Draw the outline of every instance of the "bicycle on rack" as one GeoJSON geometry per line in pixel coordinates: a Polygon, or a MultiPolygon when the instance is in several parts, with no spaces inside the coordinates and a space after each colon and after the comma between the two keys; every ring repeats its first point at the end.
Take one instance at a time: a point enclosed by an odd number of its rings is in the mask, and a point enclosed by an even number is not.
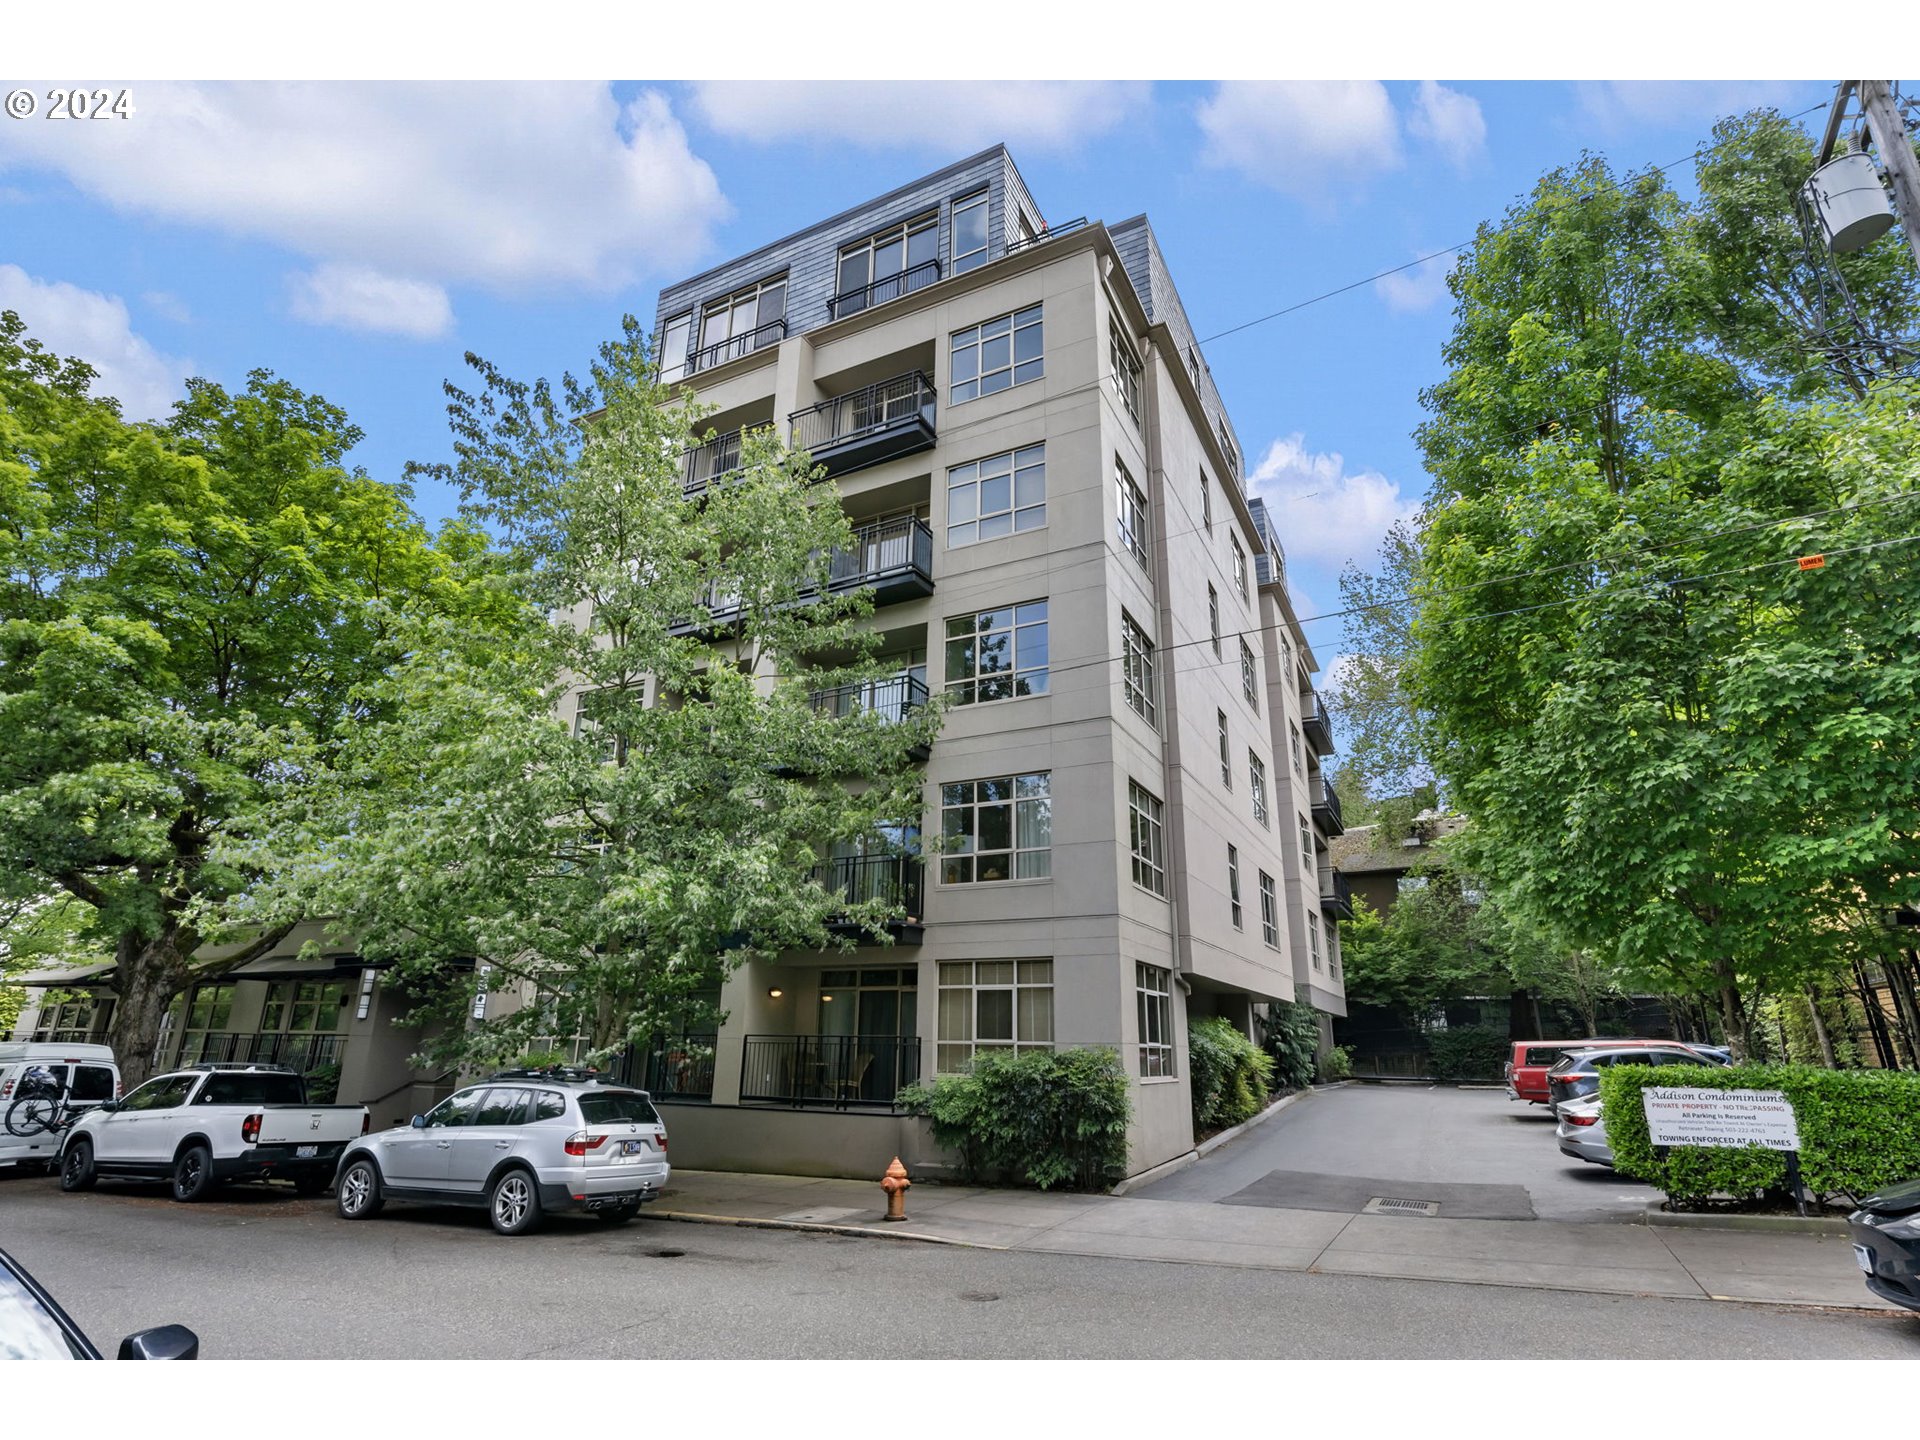
{"type": "Polygon", "coordinates": [[[7,1108],[4,1123],[8,1133],[17,1137],[29,1137],[40,1134],[58,1134],[72,1124],[83,1110],[67,1099],[63,1088],[49,1070],[36,1066],[26,1071],[21,1080],[18,1095],[7,1108]]]}

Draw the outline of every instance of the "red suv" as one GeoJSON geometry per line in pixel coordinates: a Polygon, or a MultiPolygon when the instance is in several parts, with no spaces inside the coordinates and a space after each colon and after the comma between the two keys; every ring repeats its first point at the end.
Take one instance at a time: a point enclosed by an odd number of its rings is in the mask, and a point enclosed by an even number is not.
{"type": "Polygon", "coordinates": [[[1510,1098],[1541,1105],[1550,1104],[1547,1076],[1548,1069],[1568,1052],[1599,1047],[1629,1047],[1647,1045],[1673,1046],[1676,1042],[1650,1039],[1627,1038],[1623,1039],[1540,1040],[1516,1041],[1512,1047],[1512,1057],[1505,1065],[1505,1077],[1510,1098]]]}

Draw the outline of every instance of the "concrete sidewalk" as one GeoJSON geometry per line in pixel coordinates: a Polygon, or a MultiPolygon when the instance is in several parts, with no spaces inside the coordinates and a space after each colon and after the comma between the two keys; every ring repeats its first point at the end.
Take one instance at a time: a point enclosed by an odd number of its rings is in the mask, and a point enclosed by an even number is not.
{"type": "Polygon", "coordinates": [[[1642,1224],[1458,1219],[1263,1208],[1196,1202],[917,1184],[908,1192],[906,1223],[883,1223],[884,1196],[876,1182],[676,1169],[662,1199],[643,1213],[657,1219],[818,1230],[1002,1249],[1383,1278],[1462,1282],[1556,1290],[1894,1311],[1865,1289],[1848,1242],[1842,1236],[1660,1228],[1642,1224]]]}

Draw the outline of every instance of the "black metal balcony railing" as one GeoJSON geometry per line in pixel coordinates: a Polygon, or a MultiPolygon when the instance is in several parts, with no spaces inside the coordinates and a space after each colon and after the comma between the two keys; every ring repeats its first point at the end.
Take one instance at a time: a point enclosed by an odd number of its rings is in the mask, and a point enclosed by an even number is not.
{"type": "Polygon", "coordinates": [[[656,1100],[705,1101],[711,1100],[714,1079],[716,1036],[712,1033],[684,1032],[655,1036],[645,1058],[642,1085],[656,1100]]]}
{"type": "Polygon", "coordinates": [[[921,1040],[912,1036],[845,1036],[747,1035],[744,1041],[740,1094],[742,1104],[783,1104],[798,1108],[894,1108],[900,1091],[919,1079],[921,1040]]]}
{"type": "MultiPolygon", "coordinates": [[[[832,553],[828,589],[835,593],[871,586],[878,604],[933,594],[931,569],[932,535],[928,522],[909,515],[856,528],[852,547],[832,553]]],[[[703,617],[672,622],[673,634],[713,634],[738,620],[743,601],[739,596],[709,591],[703,617]]],[[[812,599],[812,589],[800,592],[802,602],[812,599]]]]}
{"type": "Polygon", "coordinates": [[[1313,820],[1332,837],[1345,833],[1339,798],[1330,781],[1323,775],[1319,781],[1317,791],[1312,795],[1311,804],[1313,820]]]}
{"type": "Polygon", "coordinates": [[[806,450],[831,476],[931,447],[935,439],[936,391],[928,376],[917,371],[886,380],[790,414],[792,445],[806,450]]]}
{"type": "Polygon", "coordinates": [[[1330,756],[1335,753],[1331,716],[1319,694],[1313,691],[1308,704],[1304,706],[1302,726],[1305,737],[1317,756],[1330,756]]]}
{"type": "Polygon", "coordinates": [[[863,713],[874,713],[890,723],[900,723],[915,709],[924,707],[928,703],[929,693],[926,684],[911,674],[900,674],[876,681],[857,682],[812,692],[808,700],[815,713],[840,717],[863,713]]]}
{"type": "Polygon", "coordinates": [[[941,274],[939,260],[932,259],[859,288],[834,295],[828,302],[830,318],[837,320],[901,297],[937,281],[941,274]]]}
{"type": "Polygon", "coordinates": [[[1320,874],[1320,901],[1323,912],[1337,919],[1351,919],[1353,915],[1350,885],[1347,875],[1339,871],[1331,870],[1320,874]]]}
{"type": "Polygon", "coordinates": [[[683,453],[683,489],[688,496],[697,495],[739,471],[741,463],[743,431],[736,429],[686,449],[683,453]]]}
{"type": "Polygon", "coordinates": [[[1034,235],[1023,237],[1007,245],[1005,253],[1010,256],[1052,239],[1084,229],[1091,223],[1084,216],[1043,228],[1034,235]]]}
{"type": "Polygon", "coordinates": [[[752,330],[705,347],[690,354],[686,362],[685,375],[690,376],[776,343],[788,333],[787,321],[781,318],[759,326],[752,330]]]}
{"type": "Polygon", "coordinates": [[[884,900],[903,911],[903,925],[917,927],[921,922],[924,866],[918,857],[893,855],[838,856],[816,867],[813,877],[826,891],[841,898],[850,906],[884,900]]]}
{"type": "Polygon", "coordinates": [[[189,1032],[183,1036],[168,1064],[180,1066],[209,1062],[271,1064],[284,1065],[304,1075],[339,1065],[348,1037],[336,1034],[209,1032],[189,1032]]]}

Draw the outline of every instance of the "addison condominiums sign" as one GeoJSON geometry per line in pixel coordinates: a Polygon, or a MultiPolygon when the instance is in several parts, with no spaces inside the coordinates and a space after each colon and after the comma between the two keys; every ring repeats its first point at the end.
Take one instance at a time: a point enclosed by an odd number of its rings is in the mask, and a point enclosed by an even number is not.
{"type": "Polygon", "coordinates": [[[1793,1107],[1782,1092],[1774,1091],[1648,1087],[1641,1092],[1651,1145],[1658,1147],[1704,1146],[1736,1148],[1756,1146],[1793,1153],[1800,1149],[1793,1107]]]}

